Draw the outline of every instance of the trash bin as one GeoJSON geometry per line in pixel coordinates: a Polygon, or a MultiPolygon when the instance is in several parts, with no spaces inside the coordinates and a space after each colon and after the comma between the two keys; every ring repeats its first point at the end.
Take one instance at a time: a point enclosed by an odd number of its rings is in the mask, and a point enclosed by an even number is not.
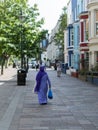
{"type": "Polygon", "coordinates": [[[66,65],[68,64],[63,63],[61,64],[62,68],[62,72],[65,74],[66,74],[66,70],[68,66],[66,65]]]}
{"type": "Polygon", "coordinates": [[[22,69],[19,69],[17,72],[17,85],[25,85],[26,83],[26,70],[22,69]]]}

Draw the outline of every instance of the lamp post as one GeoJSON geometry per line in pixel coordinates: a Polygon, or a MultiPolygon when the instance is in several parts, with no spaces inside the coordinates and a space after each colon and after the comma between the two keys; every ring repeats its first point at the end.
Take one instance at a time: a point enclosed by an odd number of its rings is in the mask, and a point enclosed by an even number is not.
{"type": "Polygon", "coordinates": [[[23,20],[22,9],[20,11],[20,19],[21,23],[20,28],[21,26],[20,39],[20,50],[21,62],[21,69],[23,69],[23,29],[22,25],[23,21],[22,23],[23,20]]]}
{"type": "Polygon", "coordinates": [[[21,62],[21,69],[18,70],[17,80],[17,84],[20,85],[25,85],[26,83],[26,71],[24,70],[23,61],[24,56],[23,49],[23,24],[22,26],[23,21],[22,8],[20,11],[20,23],[21,21],[20,27],[20,31],[21,29],[20,34],[20,48],[21,62]]]}
{"type": "Polygon", "coordinates": [[[42,64],[42,40],[40,43],[40,52],[39,56],[40,64],[42,64]]]}

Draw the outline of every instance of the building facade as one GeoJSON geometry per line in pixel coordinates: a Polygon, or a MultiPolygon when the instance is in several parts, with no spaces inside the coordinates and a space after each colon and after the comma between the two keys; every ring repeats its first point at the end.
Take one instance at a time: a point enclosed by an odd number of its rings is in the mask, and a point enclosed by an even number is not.
{"type": "Polygon", "coordinates": [[[68,66],[69,68],[73,67],[74,63],[73,62],[74,59],[72,58],[74,57],[73,52],[74,45],[73,34],[73,16],[72,9],[73,5],[72,0],[70,0],[68,4],[67,5],[67,15],[68,13],[67,18],[67,32],[68,36],[67,40],[68,40],[66,44],[67,44],[68,56],[68,66]]]}
{"type": "Polygon", "coordinates": [[[82,0],[70,0],[68,4],[67,11],[68,16],[67,25],[67,32],[66,30],[67,36],[67,40],[68,38],[66,45],[67,43],[67,48],[68,54],[65,55],[69,55],[68,56],[67,60],[69,68],[72,68],[76,70],[85,70],[89,69],[89,70],[97,65],[98,65],[98,0],[86,0],[88,1],[82,0]]]}
{"type": "Polygon", "coordinates": [[[54,39],[55,35],[58,31],[60,23],[59,19],[56,25],[52,31],[51,32],[50,36],[49,37],[49,41],[47,49],[47,58],[50,62],[51,63],[55,63],[55,60],[58,59],[59,55],[59,48],[56,44],[56,43],[54,39]]]}
{"type": "Polygon", "coordinates": [[[79,19],[80,31],[80,37],[79,35],[80,39],[79,45],[80,55],[80,59],[79,66],[80,68],[78,69],[82,70],[85,69],[86,71],[89,67],[88,68],[89,63],[88,65],[89,61],[89,55],[88,51],[89,53],[88,42],[88,17],[87,4],[88,2],[84,0],[77,0],[79,1],[78,4],[79,11],[78,12],[79,19]]]}
{"type": "MultiPolygon", "coordinates": [[[[67,5],[67,28],[64,32],[64,63],[69,65],[68,66],[69,70],[76,72],[78,71],[76,70],[90,70],[96,66],[98,66],[98,0],[69,0],[68,4],[67,5]]],[[[56,32],[57,32],[59,25],[59,21],[52,31],[49,44],[47,50],[48,50],[47,53],[50,60],[53,61],[58,58],[59,50],[58,46],[55,45],[54,37],[56,32]]]]}
{"type": "Polygon", "coordinates": [[[88,0],[88,6],[87,7],[89,15],[88,14],[89,20],[89,45],[88,43],[89,47],[89,69],[91,69],[97,66],[98,66],[98,0],[88,0]]]}

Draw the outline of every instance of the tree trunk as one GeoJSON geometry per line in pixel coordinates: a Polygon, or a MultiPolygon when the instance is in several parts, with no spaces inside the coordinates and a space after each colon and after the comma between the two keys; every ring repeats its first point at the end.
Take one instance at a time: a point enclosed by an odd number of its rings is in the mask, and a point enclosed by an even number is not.
{"type": "Polygon", "coordinates": [[[5,61],[5,68],[9,67],[8,66],[8,57],[5,61]]]}
{"type": "Polygon", "coordinates": [[[3,75],[4,71],[5,58],[3,57],[2,56],[1,67],[1,75],[3,75]]]}
{"type": "Polygon", "coordinates": [[[1,75],[3,75],[4,69],[4,65],[2,63],[1,65],[1,75]]]}

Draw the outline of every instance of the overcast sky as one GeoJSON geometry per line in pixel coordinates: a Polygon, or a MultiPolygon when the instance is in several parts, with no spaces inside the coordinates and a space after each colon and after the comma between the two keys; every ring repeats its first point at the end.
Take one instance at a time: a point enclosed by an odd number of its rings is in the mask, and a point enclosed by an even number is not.
{"type": "Polygon", "coordinates": [[[43,27],[44,29],[48,29],[49,31],[50,32],[55,26],[59,18],[59,17],[62,13],[62,8],[67,5],[67,4],[69,0],[29,0],[29,4],[32,5],[34,5],[35,2],[38,6],[39,12],[42,19],[42,17],[45,18],[45,23],[43,27]]]}

